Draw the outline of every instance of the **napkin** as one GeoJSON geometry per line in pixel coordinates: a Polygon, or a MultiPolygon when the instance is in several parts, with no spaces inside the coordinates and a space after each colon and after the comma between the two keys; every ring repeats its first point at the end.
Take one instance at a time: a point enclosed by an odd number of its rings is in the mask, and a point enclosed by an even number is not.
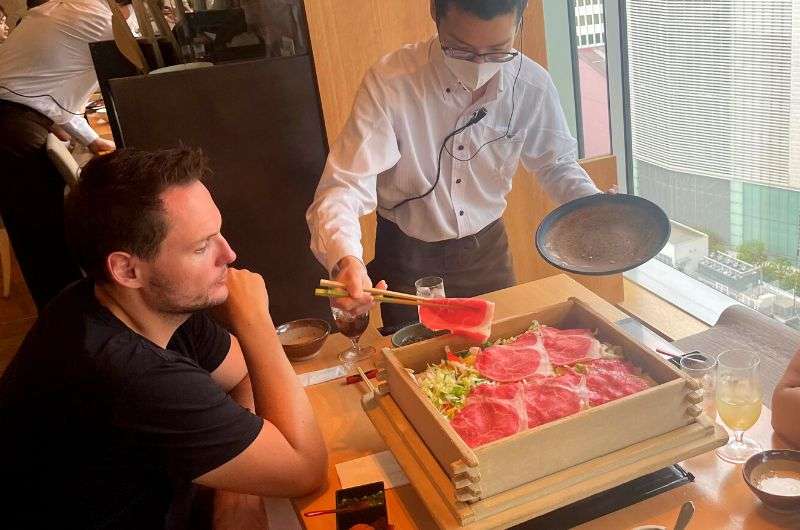
{"type": "Polygon", "coordinates": [[[337,464],[336,469],[342,488],[347,488],[375,482],[383,481],[386,489],[402,486],[408,484],[409,480],[390,451],[385,451],[337,464]]]}
{"type": "Polygon", "coordinates": [[[310,386],[346,376],[348,373],[348,369],[343,365],[338,365],[333,367],[297,375],[303,387],[310,386]]]}

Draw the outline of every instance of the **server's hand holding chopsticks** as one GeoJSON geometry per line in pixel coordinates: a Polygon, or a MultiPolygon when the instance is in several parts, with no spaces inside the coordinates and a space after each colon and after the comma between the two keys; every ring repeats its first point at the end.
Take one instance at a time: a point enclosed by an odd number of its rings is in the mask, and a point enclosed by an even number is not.
{"type": "MultiPolygon", "coordinates": [[[[364,292],[371,294],[374,300],[380,303],[388,303],[405,305],[424,306],[440,306],[444,307],[463,306],[472,307],[474,300],[454,298],[427,298],[415,295],[399,292],[377,288],[364,288],[364,292]]],[[[315,289],[315,296],[334,298],[346,297],[350,296],[343,283],[329,280],[321,279],[319,288],[315,289]]]]}
{"type": "MultiPolygon", "coordinates": [[[[436,304],[436,299],[430,299],[414,295],[398,292],[377,288],[363,288],[364,292],[370,293],[375,301],[383,303],[389,303],[407,305],[413,305],[436,304]]],[[[319,288],[315,289],[315,295],[324,297],[335,298],[341,298],[350,296],[346,288],[344,283],[329,280],[321,279],[319,288]]]]}
{"type": "MultiPolygon", "coordinates": [[[[363,289],[373,286],[366,267],[362,261],[353,256],[345,256],[331,270],[332,279],[343,284],[342,289],[346,290],[346,295],[332,298],[333,306],[351,313],[362,313],[369,310],[375,300],[370,293],[363,289]]],[[[380,281],[374,287],[383,289],[387,287],[385,281],[380,281]]]]}

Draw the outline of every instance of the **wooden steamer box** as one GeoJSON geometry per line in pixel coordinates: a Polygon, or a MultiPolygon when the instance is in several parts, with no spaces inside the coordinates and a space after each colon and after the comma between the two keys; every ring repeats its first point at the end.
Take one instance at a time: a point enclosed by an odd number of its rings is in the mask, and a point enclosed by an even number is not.
{"type": "Polygon", "coordinates": [[[525,331],[533,320],[559,329],[584,328],[596,330],[600,341],[622,347],[626,358],[659,384],[648,389],[473,449],[468,446],[422,393],[407,369],[417,373],[445,358],[444,345],[457,352],[473,345],[461,338],[448,335],[396,349],[383,349],[382,380],[376,392],[364,396],[363,406],[441,527],[491,528],[508,526],[531,518],[724,444],[727,440],[726,432],[703,414],[698,384],[590,308],[575,298],[538,311],[493,322],[491,339],[513,336],[525,331]]]}

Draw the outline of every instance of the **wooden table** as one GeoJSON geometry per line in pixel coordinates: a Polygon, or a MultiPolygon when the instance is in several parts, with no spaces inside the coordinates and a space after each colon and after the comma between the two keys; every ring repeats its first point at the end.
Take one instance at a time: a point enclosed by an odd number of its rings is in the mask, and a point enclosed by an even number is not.
{"type": "MultiPolygon", "coordinates": [[[[695,476],[695,481],[613,513],[576,527],[581,530],[627,529],[646,524],[657,524],[672,528],[683,503],[691,499],[695,505],[695,514],[688,528],[700,530],[727,530],[742,529],[751,530],[800,528],[800,513],[790,514],[780,514],[766,509],[750,491],[742,477],[742,466],[728,463],[717,457],[713,451],[693,458],[680,464],[695,476]]],[[[786,448],[785,443],[773,433],[770,423],[772,415],[767,407],[762,407],[762,413],[757,424],[745,435],[758,441],[765,448],[786,448]]]]}
{"type": "Polygon", "coordinates": [[[90,125],[101,138],[113,141],[113,136],[110,124],[108,120],[108,116],[107,112],[92,112],[87,115],[87,120],[90,125]]]}
{"type": "MultiPolygon", "coordinates": [[[[766,510],[750,492],[741,477],[741,467],[723,462],[711,452],[683,462],[683,467],[695,475],[696,481],[577,527],[583,530],[626,529],[645,524],[660,524],[671,528],[683,503],[692,499],[697,510],[689,528],[699,530],[800,528],[800,515],[781,515],[766,510]]],[[[329,508],[335,506],[335,491],[340,487],[334,464],[386,450],[386,446],[361,407],[361,396],[366,390],[363,384],[344,385],[341,379],[306,388],[323,431],[329,454],[328,484],[323,491],[293,502],[298,515],[306,511],[329,508]]],[[[628,316],[565,275],[558,275],[492,293],[484,297],[496,303],[495,318],[499,319],[564,301],[573,295],[589,303],[606,318],[616,321],[628,316]]],[[[432,518],[411,485],[387,490],[387,501],[390,520],[397,529],[421,529],[436,528],[432,518]]],[[[347,347],[349,340],[337,334],[331,337],[316,360],[295,364],[296,372],[303,373],[339,364],[336,354],[347,347]]],[[[761,418],[749,434],[767,448],[783,446],[772,433],[769,410],[764,408],[761,418]]],[[[306,518],[299,516],[307,529],[334,529],[333,517],[306,518]]],[[[370,328],[362,340],[379,348],[389,345],[389,340],[370,328]]],[[[361,363],[364,368],[373,368],[372,360],[361,363]]]]}

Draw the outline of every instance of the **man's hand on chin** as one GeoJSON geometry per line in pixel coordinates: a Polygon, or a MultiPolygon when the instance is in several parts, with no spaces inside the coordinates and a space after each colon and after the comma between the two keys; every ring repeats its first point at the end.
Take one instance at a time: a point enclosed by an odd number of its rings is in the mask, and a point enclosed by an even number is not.
{"type": "Polygon", "coordinates": [[[228,296],[224,303],[213,308],[211,312],[214,319],[235,335],[253,325],[260,325],[272,321],[268,311],[269,301],[265,283],[261,275],[247,270],[228,267],[225,281],[228,288],[228,296]]]}

